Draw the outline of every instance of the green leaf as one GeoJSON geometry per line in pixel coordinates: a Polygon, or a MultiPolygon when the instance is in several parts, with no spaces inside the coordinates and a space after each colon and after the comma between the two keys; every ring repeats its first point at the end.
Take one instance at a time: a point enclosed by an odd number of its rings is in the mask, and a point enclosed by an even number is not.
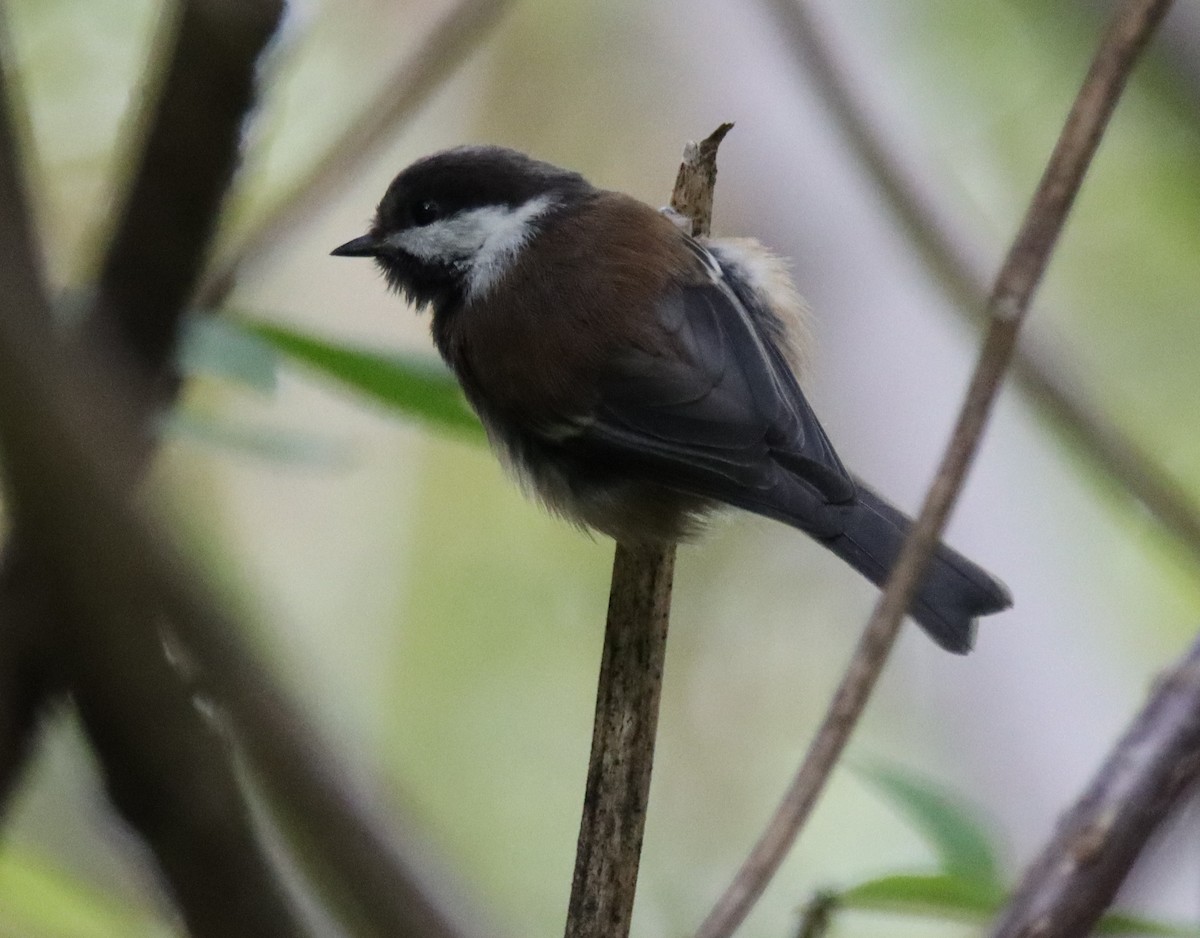
{"type": "Polygon", "coordinates": [[[339,344],[273,324],[244,320],[238,323],[247,333],[262,339],[279,351],[389,408],[448,430],[479,440],[483,438],[482,427],[464,402],[456,383],[446,370],[423,359],[399,354],[386,354],[339,344]]]}
{"type": "Polygon", "coordinates": [[[906,773],[894,767],[879,764],[859,770],[861,774],[897,806],[930,844],[938,856],[940,871],[965,880],[971,880],[984,886],[998,888],[1001,882],[996,855],[989,833],[969,806],[950,792],[928,781],[906,773]]]}
{"type": "Polygon", "coordinates": [[[1005,898],[1005,891],[999,886],[986,884],[974,878],[948,874],[913,875],[897,874],[870,880],[851,888],[840,895],[840,904],[847,908],[889,910],[974,921],[987,919],[998,911],[1005,898]]]}

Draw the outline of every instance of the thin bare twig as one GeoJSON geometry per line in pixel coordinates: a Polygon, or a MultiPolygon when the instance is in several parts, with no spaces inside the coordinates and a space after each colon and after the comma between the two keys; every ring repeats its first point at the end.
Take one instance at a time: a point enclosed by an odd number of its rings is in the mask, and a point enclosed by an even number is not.
{"type": "Polygon", "coordinates": [[[820,728],[779,807],[734,880],[701,927],[697,938],[726,938],[733,933],[775,873],[815,803],[862,712],[893,645],[902,620],[938,541],[975,453],[1016,343],[1018,332],[1084,176],[1134,63],[1170,5],[1170,0],[1125,0],[1106,31],[1020,228],[997,277],[988,306],[990,325],[951,439],[916,522],[895,565],[820,728]]]}
{"type": "Polygon", "coordinates": [[[1052,935],[1056,938],[1082,938],[1092,931],[1150,837],[1200,776],[1200,642],[1197,638],[1187,653],[1158,680],[1151,696],[1095,776],[1091,784],[1059,824],[1040,856],[1028,867],[1021,882],[990,932],[991,938],[1033,938],[1052,935]]]}
{"type": "MultiPolygon", "coordinates": [[[[565,933],[566,938],[625,938],[630,930],[653,759],[669,617],[675,546],[616,544],[588,775],[565,933]]],[[[694,234],[707,234],[711,223],[717,148],[732,125],[724,124],[700,144],[688,144],[676,181],[670,207],[692,220],[694,234]]]]}
{"type": "Polygon", "coordinates": [[[716,157],[719,146],[733,127],[733,123],[723,123],[708,137],[697,144],[690,144],[686,147],[673,190],[670,205],[671,209],[680,215],[692,220],[692,234],[698,237],[708,236],[711,228],[716,177],[716,157]]]}
{"type": "Polygon", "coordinates": [[[362,106],[356,117],[299,182],[269,207],[248,232],[229,245],[221,245],[216,259],[202,281],[198,302],[205,307],[219,306],[234,285],[240,269],[253,264],[316,211],[333,190],[357,168],[365,164],[451,75],[493,30],[514,0],[462,0],[436,24],[419,49],[381,83],[379,92],[362,106]]]}
{"type": "MultiPolygon", "coordinates": [[[[987,291],[986,254],[972,233],[951,214],[929,177],[908,154],[908,147],[888,130],[885,116],[872,113],[870,102],[855,90],[850,70],[834,39],[804,0],[769,0],[769,5],[789,37],[794,55],[905,229],[908,236],[953,301],[956,313],[982,323],[987,291]]],[[[1015,383],[1064,435],[1069,436],[1109,482],[1141,503],[1158,523],[1200,561],[1200,507],[1181,484],[1096,405],[1091,396],[1071,375],[1056,344],[1026,335],[1011,365],[1015,383]]]]}

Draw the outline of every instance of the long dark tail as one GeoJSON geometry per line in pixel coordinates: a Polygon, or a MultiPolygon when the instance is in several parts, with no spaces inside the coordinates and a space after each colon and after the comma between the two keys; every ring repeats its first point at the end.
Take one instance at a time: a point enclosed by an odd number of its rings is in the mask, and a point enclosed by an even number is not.
{"type": "MultiPolygon", "coordinates": [[[[1011,595],[1004,584],[943,543],[935,553],[909,613],[942,648],[960,654],[968,652],[973,644],[976,617],[1000,611],[1012,605],[1011,595]]],[[[913,520],[860,483],[855,503],[845,508],[845,526],[843,534],[819,541],[877,585],[882,585],[897,558],[904,538],[913,520]]]]}

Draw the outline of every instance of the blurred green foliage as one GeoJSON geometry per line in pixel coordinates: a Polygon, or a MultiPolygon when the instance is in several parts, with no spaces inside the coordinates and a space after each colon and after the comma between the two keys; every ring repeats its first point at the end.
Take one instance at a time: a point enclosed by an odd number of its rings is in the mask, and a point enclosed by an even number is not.
{"type": "Polygon", "coordinates": [[[257,337],[301,364],[337,381],[373,402],[387,406],[403,416],[426,422],[435,430],[483,441],[483,432],[480,423],[466,405],[456,382],[445,368],[430,361],[428,355],[422,358],[397,354],[387,355],[330,341],[272,324],[245,321],[240,324],[247,334],[257,337]]]}
{"type": "MultiPolygon", "coordinates": [[[[1004,907],[1011,889],[1002,881],[996,856],[995,833],[978,820],[979,811],[965,805],[957,795],[934,783],[887,764],[877,764],[862,772],[905,817],[915,832],[929,842],[938,858],[936,871],[924,873],[897,872],[875,877],[842,889],[823,889],[814,896],[803,913],[800,934],[812,938],[825,934],[844,911],[868,911],[986,925],[1004,907]]],[[[1106,914],[1096,928],[1096,934],[1162,936],[1169,938],[1198,938],[1200,927],[1179,925],[1117,911],[1106,914]]]]}

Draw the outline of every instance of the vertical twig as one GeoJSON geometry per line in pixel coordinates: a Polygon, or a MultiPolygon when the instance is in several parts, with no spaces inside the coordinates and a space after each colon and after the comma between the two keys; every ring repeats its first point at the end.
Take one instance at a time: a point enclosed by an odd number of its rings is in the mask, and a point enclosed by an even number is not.
{"type": "Polygon", "coordinates": [[[1034,291],[1041,278],[1084,175],[1136,59],[1171,4],[1169,0],[1125,0],[1113,18],[1095,56],[1024,219],[997,278],[989,303],[990,326],[951,438],[919,516],[894,567],[817,734],[779,807],[730,886],[701,926],[696,938],[726,938],[734,932],[778,869],[812,809],[863,710],[893,646],[899,627],[941,534],[976,451],[1034,291]]]}
{"type": "Polygon", "coordinates": [[[650,781],[668,626],[675,547],[616,545],[596,708],[591,756],[566,929],[567,938],[621,938],[628,934],[636,886],[650,781]]]}
{"type": "MultiPolygon", "coordinates": [[[[586,791],[565,933],[568,938],[626,938],[631,922],[651,774],[667,634],[675,553],[675,546],[617,544],[615,554],[586,791]]],[[[670,206],[693,221],[693,233],[707,234],[711,222],[717,148],[732,125],[724,124],[700,144],[687,145],[670,206]]]]}

